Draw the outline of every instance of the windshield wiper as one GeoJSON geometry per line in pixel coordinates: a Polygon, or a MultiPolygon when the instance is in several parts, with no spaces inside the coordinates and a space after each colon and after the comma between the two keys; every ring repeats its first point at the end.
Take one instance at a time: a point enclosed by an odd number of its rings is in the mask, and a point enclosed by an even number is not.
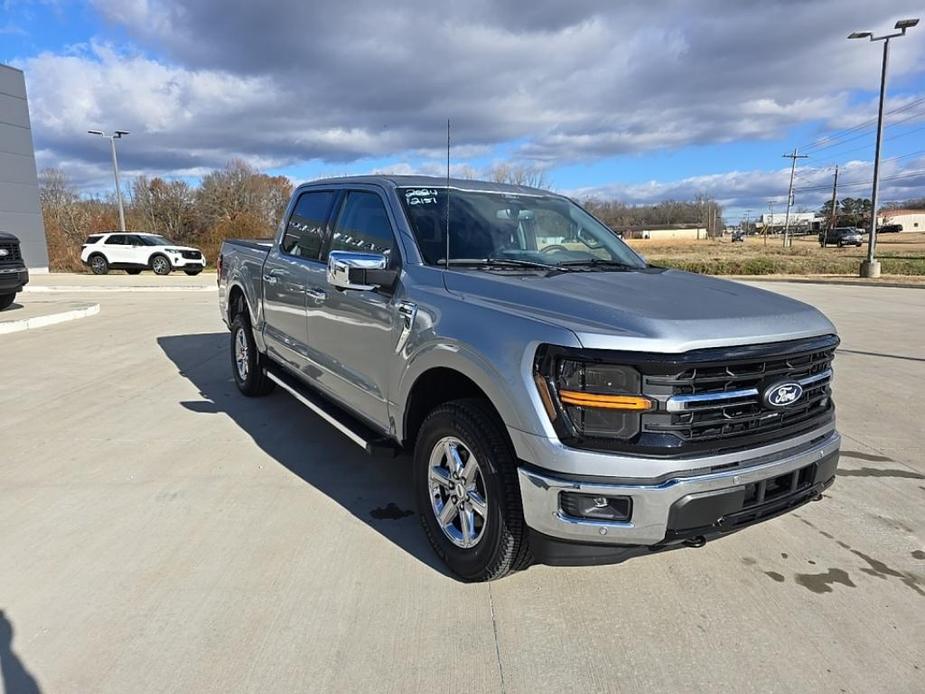
{"type": "MultiPolygon", "coordinates": [[[[556,265],[546,264],[540,262],[516,259],[489,257],[488,258],[472,259],[464,259],[454,258],[449,261],[449,266],[478,266],[507,267],[521,267],[545,270],[555,270],[559,269],[556,265]]],[[[437,265],[446,265],[447,261],[444,258],[437,261],[437,265]]]]}
{"type": "Polygon", "coordinates": [[[559,264],[559,267],[575,268],[584,266],[593,267],[609,267],[623,269],[636,270],[641,268],[639,266],[619,261],[596,258],[565,261],[559,264]]]}

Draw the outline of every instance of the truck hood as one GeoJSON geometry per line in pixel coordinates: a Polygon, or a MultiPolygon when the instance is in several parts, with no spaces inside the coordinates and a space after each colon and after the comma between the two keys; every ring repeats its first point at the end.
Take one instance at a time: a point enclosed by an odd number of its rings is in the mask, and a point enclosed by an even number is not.
{"type": "Polygon", "coordinates": [[[813,307],[781,295],[744,284],[680,271],[651,269],[642,271],[568,272],[547,277],[537,274],[506,274],[482,271],[454,271],[445,273],[446,289],[463,299],[570,329],[585,347],[677,353],[694,349],[781,341],[835,333],[835,328],[827,318],[813,307]]]}

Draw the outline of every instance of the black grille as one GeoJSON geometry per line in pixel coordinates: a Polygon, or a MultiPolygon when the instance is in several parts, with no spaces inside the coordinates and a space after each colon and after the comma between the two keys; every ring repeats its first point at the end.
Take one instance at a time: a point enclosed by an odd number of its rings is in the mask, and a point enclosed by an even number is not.
{"type": "Polygon", "coordinates": [[[8,251],[6,255],[0,253],[0,265],[21,265],[22,259],[19,244],[14,241],[0,241],[0,249],[8,251]]]}
{"type": "Polygon", "coordinates": [[[186,259],[200,259],[202,256],[201,252],[197,251],[182,251],[182,257],[186,259]]]}
{"type": "Polygon", "coordinates": [[[767,353],[721,363],[705,363],[687,364],[675,373],[645,376],[644,390],[658,398],[664,406],[657,412],[643,416],[643,430],[660,434],[669,434],[690,443],[712,441],[725,443],[745,437],[773,438],[777,434],[785,435],[830,416],[833,406],[830,399],[831,365],[838,339],[833,337],[829,342],[808,341],[802,350],[799,343],[781,343],[767,346],[767,353]],[[762,395],[769,386],[782,381],[794,381],[803,383],[803,395],[791,405],[783,408],[770,407],[763,402],[762,395]],[[690,396],[699,396],[683,405],[685,411],[671,411],[672,396],[677,400],[690,396]]]}

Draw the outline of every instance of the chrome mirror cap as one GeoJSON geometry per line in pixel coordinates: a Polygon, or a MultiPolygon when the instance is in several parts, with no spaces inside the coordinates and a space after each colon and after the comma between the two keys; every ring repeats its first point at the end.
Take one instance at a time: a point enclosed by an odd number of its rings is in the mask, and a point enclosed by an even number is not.
{"type": "Polygon", "coordinates": [[[389,261],[385,255],[376,253],[365,253],[349,251],[331,251],[328,256],[327,267],[327,281],[333,286],[339,289],[348,289],[370,291],[376,289],[376,285],[362,284],[352,282],[350,276],[352,270],[386,270],[389,261]]]}

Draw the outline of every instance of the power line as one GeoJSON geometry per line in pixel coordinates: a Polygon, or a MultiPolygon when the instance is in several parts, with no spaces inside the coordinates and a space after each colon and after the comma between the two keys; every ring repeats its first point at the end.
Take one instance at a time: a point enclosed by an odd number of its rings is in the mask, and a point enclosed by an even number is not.
{"type": "MultiPolygon", "coordinates": [[[[881,178],[880,180],[885,182],[888,181],[905,180],[925,176],[925,169],[904,172],[891,176],[881,178]]],[[[825,190],[829,188],[829,184],[804,187],[796,189],[796,192],[809,192],[819,190],[825,190]]],[[[870,185],[870,181],[859,181],[839,184],[839,188],[860,187],[870,185]]]]}
{"type": "MultiPolygon", "coordinates": [[[[827,146],[835,140],[841,139],[843,135],[851,134],[860,130],[867,130],[876,126],[877,120],[876,117],[858,124],[858,125],[836,131],[800,148],[806,151],[811,151],[819,148],[823,145],[827,146]]],[[[887,111],[885,115],[893,115],[904,112],[925,102],[925,96],[914,100],[902,106],[887,111]]]]}

